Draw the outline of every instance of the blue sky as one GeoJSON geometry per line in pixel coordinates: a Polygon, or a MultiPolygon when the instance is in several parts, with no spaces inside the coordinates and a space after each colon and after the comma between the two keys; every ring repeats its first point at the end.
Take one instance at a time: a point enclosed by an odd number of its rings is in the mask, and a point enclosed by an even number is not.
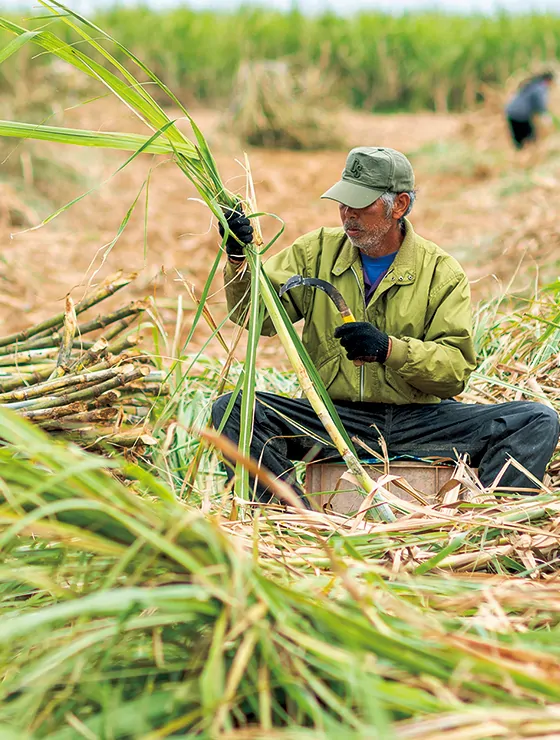
{"type": "MultiPolygon", "coordinates": [[[[560,0],[298,0],[299,7],[306,12],[314,13],[329,9],[342,14],[359,10],[375,9],[396,12],[412,11],[428,8],[436,8],[448,11],[465,12],[478,12],[501,9],[513,12],[544,11],[560,12],[560,0]]],[[[242,4],[252,4],[273,7],[287,11],[292,5],[292,0],[225,0],[189,0],[186,4],[180,0],[144,0],[144,2],[155,7],[169,7],[185,4],[193,8],[214,8],[224,10],[231,10],[242,4]]],[[[115,4],[114,0],[67,0],[66,4],[77,11],[90,13],[98,7],[115,4]]],[[[33,0],[0,0],[0,10],[33,7],[33,0]]],[[[119,5],[137,5],[139,0],[119,0],[119,5]]]]}

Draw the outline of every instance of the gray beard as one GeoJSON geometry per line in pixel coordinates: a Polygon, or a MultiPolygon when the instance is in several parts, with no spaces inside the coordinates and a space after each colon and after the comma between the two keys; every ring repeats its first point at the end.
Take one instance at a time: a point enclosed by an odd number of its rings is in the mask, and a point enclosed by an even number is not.
{"type": "Polygon", "coordinates": [[[358,249],[366,255],[372,257],[376,257],[386,253],[383,247],[386,236],[391,227],[391,222],[388,222],[386,226],[381,225],[374,230],[363,234],[358,238],[347,236],[354,247],[358,249]]]}

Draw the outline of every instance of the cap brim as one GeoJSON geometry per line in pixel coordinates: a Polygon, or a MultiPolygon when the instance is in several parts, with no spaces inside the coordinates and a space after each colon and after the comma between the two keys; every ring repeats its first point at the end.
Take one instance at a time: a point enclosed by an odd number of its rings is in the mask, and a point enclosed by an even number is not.
{"type": "Polygon", "coordinates": [[[322,195],[321,198],[333,200],[352,208],[364,208],[372,204],[382,195],[386,192],[386,189],[375,189],[369,188],[343,180],[341,180],[334,185],[322,195]]]}

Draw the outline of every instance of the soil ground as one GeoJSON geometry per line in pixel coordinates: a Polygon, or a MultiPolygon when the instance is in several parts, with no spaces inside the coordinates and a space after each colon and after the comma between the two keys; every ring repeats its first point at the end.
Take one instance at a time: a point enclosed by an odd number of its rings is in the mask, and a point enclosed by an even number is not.
{"type": "MultiPolygon", "coordinates": [[[[70,290],[77,301],[88,281],[122,269],[139,271],[139,279],[115,303],[152,293],[167,312],[176,304],[177,295],[183,294],[186,333],[194,306],[183,285],[187,283],[199,294],[218,249],[218,235],[207,208],[196,200],[196,192],[175,165],[161,157],[140,157],[116,176],[110,177],[127,156],[116,152],[33,143],[20,146],[14,141],[9,158],[25,175],[23,188],[0,178],[0,235],[3,245],[0,275],[4,287],[0,296],[0,335],[22,328],[61,310],[63,296],[70,290]],[[121,223],[136,197],[149,172],[147,240],[144,227],[145,189],[125,230],[109,250],[121,223]],[[40,229],[20,233],[89,188],[98,189],[40,229]],[[52,173],[38,182],[33,167],[36,155],[51,163],[52,173]]],[[[560,159],[560,134],[551,131],[529,155],[513,152],[500,114],[486,110],[460,115],[413,114],[377,115],[348,112],[341,115],[348,147],[367,144],[395,147],[409,154],[415,169],[419,195],[411,219],[417,231],[457,257],[471,277],[474,301],[505,291],[511,281],[518,291],[529,291],[536,282],[556,278],[560,250],[555,218],[560,201],[556,172],[560,159]]],[[[285,220],[285,230],[273,250],[287,246],[299,235],[320,226],[338,224],[337,205],[318,196],[340,177],[347,151],[294,152],[247,148],[260,208],[285,220]]],[[[245,149],[225,126],[221,112],[203,109],[191,111],[209,141],[224,179],[230,189],[243,192],[245,178],[242,163],[245,149]]],[[[116,101],[101,100],[59,114],[54,124],[110,131],[146,131],[138,121],[116,101]]],[[[277,339],[264,340],[259,359],[263,365],[285,366],[277,339]]],[[[220,270],[208,305],[217,322],[226,316],[220,270]]],[[[275,218],[262,219],[264,235],[270,238],[279,227],[275,218]]],[[[204,352],[222,355],[219,343],[214,339],[204,352]]],[[[204,327],[195,336],[195,347],[201,347],[206,337],[204,327]]],[[[232,337],[232,326],[224,327],[224,337],[232,337]]]]}

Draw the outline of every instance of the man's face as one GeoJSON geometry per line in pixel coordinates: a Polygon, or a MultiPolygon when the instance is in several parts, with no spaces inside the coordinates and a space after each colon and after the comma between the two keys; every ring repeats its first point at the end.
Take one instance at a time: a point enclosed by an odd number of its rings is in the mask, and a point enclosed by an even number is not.
{"type": "Polygon", "coordinates": [[[383,247],[388,233],[394,226],[395,222],[391,215],[387,216],[385,203],[379,198],[372,205],[359,209],[354,209],[339,203],[340,215],[343,227],[352,244],[367,255],[372,256],[377,256],[384,251],[383,247]]]}

